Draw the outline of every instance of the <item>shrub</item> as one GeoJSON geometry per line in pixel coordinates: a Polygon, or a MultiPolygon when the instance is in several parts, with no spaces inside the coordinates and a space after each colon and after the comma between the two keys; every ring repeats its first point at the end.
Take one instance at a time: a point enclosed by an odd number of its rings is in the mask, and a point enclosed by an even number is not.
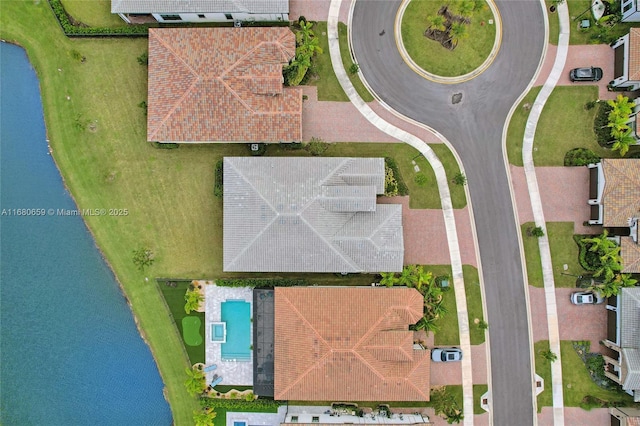
{"type": "Polygon", "coordinates": [[[144,52],[139,56],[137,57],[137,61],[140,65],[147,66],[148,64],[149,59],[148,56],[148,52],[144,52]]]}
{"type": "Polygon", "coordinates": [[[545,359],[551,362],[555,362],[557,359],[557,355],[549,349],[548,349],[540,352],[540,355],[545,359]]]}
{"type": "Polygon", "coordinates": [[[217,161],[215,168],[215,173],[214,192],[214,196],[218,198],[222,198],[224,193],[223,188],[223,160],[221,159],[217,161]]]}
{"type": "Polygon", "coordinates": [[[466,185],[467,181],[467,179],[465,175],[461,172],[458,172],[454,177],[452,180],[453,183],[457,185],[462,186],[466,185]]]}
{"type": "Polygon", "coordinates": [[[598,103],[598,101],[596,100],[594,101],[590,101],[586,102],[584,106],[585,110],[590,110],[594,108],[598,103]]]}
{"type": "Polygon", "coordinates": [[[585,165],[596,163],[600,161],[600,157],[591,150],[586,148],[574,148],[566,153],[564,159],[564,166],[587,166],[585,165]]]}
{"type": "Polygon", "coordinates": [[[252,278],[247,279],[216,279],[216,286],[235,287],[264,288],[298,286],[307,286],[307,281],[303,279],[290,279],[252,278]]]}
{"type": "Polygon", "coordinates": [[[545,235],[543,230],[542,227],[529,227],[527,231],[528,235],[534,237],[539,238],[545,235]]]}
{"type": "Polygon", "coordinates": [[[280,148],[284,150],[298,150],[303,148],[303,144],[300,142],[283,142],[279,143],[280,148]]]}
{"type": "Polygon", "coordinates": [[[480,330],[484,330],[488,329],[488,323],[486,321],[482,320],[481,319],[478,323],[478,327],[480,330]]]}
{"type": "Polygon", "coordinates": [[[154,148],[161,149],[176,149],[180,147],[180,144],[176,143],[165,143],[153,142],[152,145],[154,148]]]}
{"type": "Polygon", "coordinates": [[[94,37],[117,36],[131,36],[136,37],[147,36],[148,32],[147,26],[141,25],[130,25],[116,28],[98,27],[89,27],[85,25],[78,24],[66,11],[60,0],[48,0],[48,3],[52,10],[64,34],[69,37],[94,37]]]}
{"type": "Polygon", "coordinates": [[[611,137],[610,128],[608,127],[609,119],[609,114],[613,108],[606,102],[600,102],[598,105],[598,110],[595,117],[594,122],[594,131],[597,138],[598,144],[604,147],[608,146],[609,142],[611,141],[611,137]]]}
{"type": "Polygon", "coordinates": [[[251,401],[247,401],[242,399],[225,399],[202,397],[200,400],[200,405],[204,408],[210,409],[223,408],[232,411],[245,411],[249,409],[256,409],[276,408],[280,405],[280,402],[268,399],[259,398],[251,401]]]}
{"type": "Polygon", "coordinates": [[[326,142],[319,138],[312,137],[309,143],[305,144],[305,150],[313,156],[320,156],[328,149],[330,145],[326,142]]]}
{"type": "Polygon", "coordinates": [[[404,196],[409,195],[409,191],[404,181],[397,165],[394,159],[390,157],[385,157],[385,166],[391,169],[393,173],[393,177],[394,177],[397,183],[397,195],[404,196]]]}
{"type": "Polygon", "coordinates": [[[423,186],[426,184],[428,180],[426,176],[421,171],[414,176],[414,180],[417,185],[419,186],[423,186]]]}
{"type": "Polygon", "coordinates": [[[147,116],[148,108],[147,102],[145,101],[141,101],[138,105],[138,107],[142,108],[145,116],[147,116]]]}
{"type": "Polygon", "coordinates": [[[350,74],[354,74],[358,73],[359,69],[359,65],[356,63],[352,63],[350,67],[349,68],[349,72],[350,74]]]}
{"type": "Polygon", "coordinates": [[[132,261],[140,271],[144,271],[145,268],[151,266],[154,261],[154,256],[152,251],[147,248],[142,247],[133,251],[133,257],[132,261]]]}
{"type": "Polygon", "coordinates": [[[384,195],[389,197],[398,195],[398,184],[396,179],[395,179],[393,170],[389,166],[385,165],[385,190],[384,195]]]}

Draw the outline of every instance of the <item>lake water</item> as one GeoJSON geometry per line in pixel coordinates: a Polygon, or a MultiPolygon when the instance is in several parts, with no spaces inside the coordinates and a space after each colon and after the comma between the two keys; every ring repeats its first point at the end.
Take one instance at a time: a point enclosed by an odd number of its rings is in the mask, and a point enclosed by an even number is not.
{"type": "Polygon", "coordinates": [[[81,217],[46,214],[42,216],[16,215],[27,212],[13,209],[76,209],[48,152],[38,80],[23,49],[0,42],[0,211],[0,321],[0,421],[1,425],[170,425],[172,421],[170,409],[162,394],[163,384],[150,350],[140,337],[129,308],[112,273],[102,258],[81,217]]]}

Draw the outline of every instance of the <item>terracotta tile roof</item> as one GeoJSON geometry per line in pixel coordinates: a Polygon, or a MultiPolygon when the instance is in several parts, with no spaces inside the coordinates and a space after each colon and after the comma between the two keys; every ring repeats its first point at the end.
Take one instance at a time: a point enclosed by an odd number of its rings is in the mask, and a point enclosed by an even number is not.
{"type": "Polygon", "coordinates": [[[283,88],[282,67],[295,55],[295,36],[288,28],[272,27],[268,28],[157,28],[149,30],[149,63],[147,140],[165,142],[289,142],[302,140],[302,93],[300,88],[283,88]]]}
{"type": "Polygon", "coordinates": [[[640,80],[640,28],[631,28],[629,35],[629,51],[628,74],[628,80],[640,80]]]}
{"type": "Polygon", "coordinates": [[[603,225],[606,227],[630,227],[629,218],[640,217],[640,159],[603,159],[602,162],[605,184],[602,197],[603,213],[603,225]]]}
{"type": "Polygon", "coordinates": [[[413,332],[408,330],[408,326],[415,323],[421,318],[423,310],[423,296],[414,289],[405,288],[337,287],[277,287],[275,291],[275,369],[274,398],[278,400],[371,401],[428,401],[430,384],[430,350],[413,350],[413,332]]]}
{"type": "Polygon", "coordinates": [[[621,249],[620,253],[623,263],[623,273],[640,273],[640,244],[633,241],[631,237],[621,237],[620,242],[621,249]]]}

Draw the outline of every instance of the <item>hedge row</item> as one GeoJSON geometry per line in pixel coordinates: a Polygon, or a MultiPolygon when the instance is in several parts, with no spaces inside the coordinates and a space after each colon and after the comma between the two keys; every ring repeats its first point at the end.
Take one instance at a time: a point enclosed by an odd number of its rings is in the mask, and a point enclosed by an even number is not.
{"type": "Polygon", "coordinates": [[[202,397],[200,400],[200,405],[204,408],[211,409],[222,408],[230,410],[244,411],[248,409],[259,409],[276,408],[281,404],[280,402],[268,399],[257,399],[253,401],[249,401],[237,399],[223,399],[202,397]]]}
{"type": "Polygon", "coordinates": [[[216,279],[216,286],[235,287],[246,287],[255,288],[268,287],[266,288],[277,287],[304,286],[308,285],[307,281],[303,279],[279,279],[262,278],[258,279],[216,279]]]}
{"type": "Polygon", "coordinates": [[[586,148],[574,148],[566,153],[564,159],[564,166],[585,166],[589,164],[598,163],[601,158],[591,150],[586,148]]]}
{"type": "Polygon", "coordinates": [[[574,241],[578,244],[579,248],[579,262],[582,268],[587,271],[596,271],[601,263],[597,253],[590,251],[591,243],[585,242],[584,243],[583,239],[593,237],[589,235],[574,235],[574,241]]]}
{"type": "Polygon", "coordinates": [[[388,167],[393,170],[393,174],[397,182],[398,191],[398,195],[403,196],[409,195],[409,191],[404,181],[397,165],[394,159],[390,157],[385,157],[385,162],[388,167]]]}
{"type": "Polygon", "coordinates": [[[223,186],[223,160],[221,159],[216,163],[215,170],[214,195],[214,196],[218,198],[222,198],[224,193],[223,186]]]}
{"type": "Polygon", "coordinates": [[[130,25],[116,28],[98,27],[92,27],[74,24],[74,21],[66,11],[60,0],[47,0],[64,33],[69,37],[93,37],[116,36],[143,37],[148,35],[148,30],[147,26],[141,25],[130,25]]]}

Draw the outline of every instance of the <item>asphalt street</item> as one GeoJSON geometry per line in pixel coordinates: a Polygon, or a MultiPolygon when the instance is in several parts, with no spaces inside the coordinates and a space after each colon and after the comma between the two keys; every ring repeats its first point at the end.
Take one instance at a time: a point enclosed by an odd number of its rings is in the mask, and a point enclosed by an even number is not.
{"type": "Polygon", "coordinates": [[[355,5],[352,24],[353,52],[368,83],[380,98],[400,113],[434,128],[448,139],[460,156],[465,168],[474,212],[487,304],[491,354],[492,418],[495,425],[533,425],[535,414],[533,407],[534,395],[525,290],[515,214],[510,192],[502,143],[503,129],[509,110],[530,81],[538,66],[544,47],[544,13],[539,1],[496,1],[504,25],[501,48],[494,62],[483,74],[468,82],[452,85],[442,85],[425,80],[413,72],[400,57],[394,38],[394,20],[401,1],[381,0],[358,0],[355,5]],[[454,105],[451,100],[454,94],[462,94],[462,101],[454,105]]]}

